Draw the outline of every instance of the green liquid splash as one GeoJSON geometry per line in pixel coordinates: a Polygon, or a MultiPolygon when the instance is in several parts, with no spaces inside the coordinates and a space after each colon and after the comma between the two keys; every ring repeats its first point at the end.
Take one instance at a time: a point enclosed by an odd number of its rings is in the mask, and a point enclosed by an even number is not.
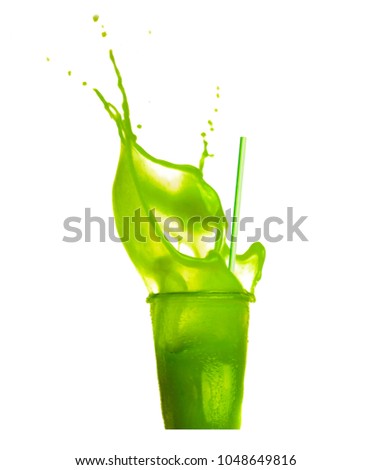
{"type": "Polygon", "coordinates": [[[255,287],[261,276],[265,255],[263,244],[255,243],[242,255],[237,255],[234,274],[227,267],[229,248],[226,241],[227,223],[218,194],[203,178],[202,169],[205,158],[209,156],[204,135],[204,150],[202,154],[199,168],[189,165],[174,164],[151,156],[137,142],[137,138],[132,129],[128,102],[121,75],[111,50],[110,57],[118,80],[117,84],[123,99],[120,112],[112,103],[107,101],[99,90],[94,89],[109,115],[115,121],[121,143],[120,157],[113,186],[113,207],[117,230],[126,250],[142,277],[150,293],[193,292],[207,291],[226,292],[243,292],[247,289],[253,296],[255,287]],[[165,218],[176,218],[178,230],[173,229],[171,241],[165,229],[165,218]]]}

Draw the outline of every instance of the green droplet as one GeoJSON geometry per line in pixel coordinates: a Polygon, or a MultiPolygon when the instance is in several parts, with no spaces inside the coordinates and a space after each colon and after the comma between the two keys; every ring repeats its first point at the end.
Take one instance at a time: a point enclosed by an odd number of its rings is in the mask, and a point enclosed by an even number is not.
{"type": "Polygon", "coordinates": [[[149,29],[148,34],[151,35],[152,33],[151,29],[150,31],[149,29]]]}
{"type": "Polygon", "coordinates": [[[220,94],[218,92],[216,95],[217,98],[220,98],[220,94]]]}
{"type": "Polygon", "coordinates": [[[215,88],[218,90],[220,90],[220,87],[218,86],[215,88]]]}
{"type": "Polygon", "coordinates": [[[210,154],[208,150],[208,143],[205,138],[206,133],[202,133],[205,135],[202,135],[203,139],[203,151],[200,160],[199,164],[199,168],[203,173],[203,169],[206,158],[215,156],[213,155],[215,154],[210,154]]]}
{"type": "Polygon", "coordinates": [[[72,71],[68,70],[70,71],[67,72],[70,77],[72,75],[72,71]]]}
{"type": "Polygon", "coordinates": [[[204,132],[202,132],[201,135],[201,137],[205,138],[206,137],[206,133],[204,132]]]}
{"type": "Polygon", "coordinates": [[[96,22],[99,20],[99,15],[94,15],[93,17],[93,21],[96,22]]]}
{"type": "Polygon", "coordinates": [[[82,84],[83,86],[87,86],[87,82],[85,81],[83,81],[82,84]]]}
{"type": "Polygon", "coordinates": [[[101,33],[102,37],[106,37],[107,35],[107,34],[105,31],[101,33]]]}
{"type": "Polygon", "coordinates": [[[48,57],[46,57],[46,61],[49,62],[50,62],[50,58],[48,57]]]}
{"type": "Polygon", "coordinates": [[[211,120],[208,120],[208,124],[211,126],[213,126],[213,124],[211,120]]]}
{"type": "Polygon", "coordinates": [[[142,127],[141,123],[140,125],[139,123],[137,126],[138,129],[141,129],[142,127]]]}
{"type": "Polygon", "coordinates": [[[212,128],[211,126],[210,131],[212,131],[213,133],[214,129],[213,126],[212,128]]]}

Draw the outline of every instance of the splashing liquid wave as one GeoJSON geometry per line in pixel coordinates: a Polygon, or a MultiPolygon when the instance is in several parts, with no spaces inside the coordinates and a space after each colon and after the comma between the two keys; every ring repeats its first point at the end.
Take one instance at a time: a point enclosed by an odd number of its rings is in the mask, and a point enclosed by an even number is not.
{"type": "Polygon", "coordinates": [[[121,75],[111,50],[110,55],[118,81],[118,86],[123,98],[121,111],[105,99],[100,91],[94,90],[103,104],[110,117],[115,121],[121,142],[120,156],[113,187],[113,207],[117,229],[126,250],[145,282],[150,293],[215,291],[230,292],[250,292],[252,302],[254,298],[254,289],[261,276],[265,255],[263,244],[255,243],[243,254],[236,257],[235,273],[231,273],[227,266],[229,248],[226,242],[227,224],[218,194],[203,178],[202,169],[204,158],[200,162],[201,169],[190,165],[179,165],[152,157],[137,143],[137,139],[132,129],[128,102],[121,75]],[[175,217],[193,230],[176,245],[171,242],[165,234],[163,222],[166,217],[175,217]],[[141,225],[141,233],[139,238],[132,217],[139,213],[148,223],[141,225]],[[216,236],[214,242],[210,242],[211,230],[215,230],[216,236]],[[207,217],[208,223],[207,231],[204,222],[207,217]]]}

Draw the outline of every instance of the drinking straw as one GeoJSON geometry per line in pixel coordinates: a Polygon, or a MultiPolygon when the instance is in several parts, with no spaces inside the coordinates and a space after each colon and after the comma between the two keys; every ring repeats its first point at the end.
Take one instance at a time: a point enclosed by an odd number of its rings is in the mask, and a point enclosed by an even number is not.
{"type": "Polygon", "coordinates": [[[237,240],[239,221],[241,201],[242,190],[243,176],[245,157],[246,149],[246,137],[240,137],[239,153],[237,171],[234,205],[233,216],[231,226],[231,240],[230,244],[229,267],[230,272],[234,272],[235,267],[235,263],[237,244],[237,240]]]}

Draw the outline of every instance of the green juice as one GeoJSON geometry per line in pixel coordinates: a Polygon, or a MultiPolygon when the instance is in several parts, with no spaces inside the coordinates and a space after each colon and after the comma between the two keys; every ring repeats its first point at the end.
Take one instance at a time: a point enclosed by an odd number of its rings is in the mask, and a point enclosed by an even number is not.
{"type": "Polygon", "coordinates": [[[249,296],[244,294],[202,292],[198,293],[161,294],[150,297],[151,309],[159,385],[164,422],[167,429],[239,429],[241,422],[241,413],[246,357],[249,314],[249,296]]]}
{"type": "Polygon", "coordinates": [[[121,143],[120,157],[113,186],[113,206],[117,230],[129,256],[144,280],[150,294],[148,299],[150,303],[163,414],[166,428],[181,429],[236,429],[240,426],[247,341],[249,303],[255,300],[254,289],[261,276],[265,253],[263,245],[254,242],[244,254],[236,256],[234,272],[227,267],[230,250],[227,240],[227,221],[217,192],[204,180],[202,170],[208,153],[205,139],[199,167],[175,164],[153,157],[139,145],[131,125],[129,107],[125,89],[112,52],[110,57],[114,67],[123,101],[120,110],[105,99],[100,91],[94,89],[111,118],[115,121],[121,143]],[[164,220],[176,217],[183,228],[182,237],[178,233],[177,244],[170,241],[166,233],[164,220]],[[138,216],[146,221],[138,234],[138,216]],[[210,239],[211,230],[215,237],[210,239]]]}

